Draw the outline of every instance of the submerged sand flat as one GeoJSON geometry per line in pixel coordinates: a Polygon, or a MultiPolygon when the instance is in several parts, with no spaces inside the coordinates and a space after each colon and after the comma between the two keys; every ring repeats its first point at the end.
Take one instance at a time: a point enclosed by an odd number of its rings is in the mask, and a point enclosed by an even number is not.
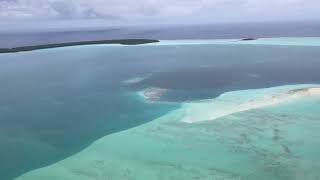
{"type": "Polygon", "coordinates": [[[142,92],[144,98],[149,101],[156,101],[160,99],[167,91],[167,89],[164,89],[155,87],[151,87],[146,89],[142,92]]]}
{"type": "MultiPolygon", "coordinates": [[[[318,121],[320,114],[316,113],[320,107],[318,97],[303,96],[304,98],[293,99],[289,102],[266,108],[255,109],[222,117],[217,121],[212,121],[205,123],[196,123],[190,124],[182,122],[186,115],[186,110],[190,114],[195,113],[193,117],[200,118],[215,111],[211,109],[203,109],[199,106],[183,106],[179,109],[171,112],[151,122],[135,128],[101,138],[79,153],[55,164],[30,172],[21,176],[16,180],[103,180],[107,179],[118,180],[146,179],[151,180],[174,179],[182,180],[207,179],[237,180],[241,179],[250,180],[313,179],[319,175],[317,170],[320,166],[317,148],[320,144],[317,140],[320,136],[317,132],[320,125],[318,121]]],[[[295,85],[256,90],[238,91],[219,97],[227,102],[231,98],[239,102],[263,95],[272,95],[284,92],[290,92],[294,94],[319,94],[319,88],[315,85],[295,85]]],[[[202,102],[203,104],[210,103],[211,100],[202,102]]]]}

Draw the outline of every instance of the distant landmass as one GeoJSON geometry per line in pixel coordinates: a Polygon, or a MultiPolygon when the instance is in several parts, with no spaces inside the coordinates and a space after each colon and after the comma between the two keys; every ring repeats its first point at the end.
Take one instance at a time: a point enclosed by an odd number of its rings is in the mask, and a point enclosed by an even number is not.
{"type": "Polygon", "coordinates": [[[257,38],[246,38],[242,39],[242,41],[246,41],[257,40],[257,38]]]}
{"type": "Polygon", "coordinates": [[[203,39],[231,39],[254,38],[265,38],[288,37],[320,37],[320,21],[304,21],[300,22],[276,22],[254,23],[213,24],[208,24],[186,25],[181,24],[161,25],[147,26],[143,25],[131,26],[116,26],[100,28],[86,28],[46,30],[33,30],[27,31],[24,29],[16,30],[16,31],[5,28],[0,28],[0,48],[9,48],[25,46],[32,46],[46,44],[54,44],[74,42],[92,41],[96,41],[112,39],[147,39],[170,40],[179,40],[192,39],[196,40],[203,39]]]}
{"type": "Polygon", "coordinates": [[[159,40],[147,39],[120,39],[118,40],[110,40],[92,41],[72,42],[65,43],[47,44],[41,45],[25,46],[9,48],[0,48],[0,53],[11,53],[25,51],[29,51],[43,49],[55,48],[62,47],[74,46],[83,45],[105,44],[110,44],[129,45],[135,45],[153,43],[160,42],[159,40]]]}

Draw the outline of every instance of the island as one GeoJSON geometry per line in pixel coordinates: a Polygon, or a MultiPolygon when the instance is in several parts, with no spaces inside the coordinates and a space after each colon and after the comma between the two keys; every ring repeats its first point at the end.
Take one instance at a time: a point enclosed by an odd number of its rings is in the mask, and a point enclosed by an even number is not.
{"type": "Polygon", "coordinates": [[[257,40],[257,38],[243,38],[242,41],[248,41],[257,40]]]}
{"type": "Polygon", "coordinates": [[[53,48],[66,47],[83,45],[87,45],[104,44],[110,44],[129,45],[136,45],[145,44],[161,42],[159,40],[147,39],[120,39],[118,40],[111,40],[91,41],[71,42],[64,43],[48,44],[41,45],[25,46],[9,48],[0,48],[0,53],[10,53],[26,51],[31,51],[36,50],[53,48]]]}

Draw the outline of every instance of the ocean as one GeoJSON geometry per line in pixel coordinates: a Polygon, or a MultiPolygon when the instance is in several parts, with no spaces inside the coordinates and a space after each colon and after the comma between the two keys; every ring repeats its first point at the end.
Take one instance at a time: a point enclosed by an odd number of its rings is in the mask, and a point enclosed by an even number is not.
{"type": "Polygon", "coordinates": [[[309,38],[307,42],[302,38],[274,38],[271,44],[262,40],[255,40],[259,43],[242,43],[237,41],[213,43],[194,40],[189,44],[182,41],[163,41],[158,44],[130,46],[112,45],[94,45],[59,48],[16,53],[0,54],[0,125],[0,179],[5,180],[16,179],[21,180],[64,179],[68,180],[113,179],[251,179],[314,179],[319,176],[317,150],[320,146],[317,141],[318,135],[320,99],[318,95],[309,95],[270,105],[255,106],[253,102],[264,97],[263,102],[279,96],[279,92],[287,94],[293,90],[304,88],[317,87],[320,83],[320,63],[319,38],[309,38]],[[156,100],[148,100],[144,93],[147,88],[162,89],[156,100]],[[222,108],[232,112],[214,119],[211,112],[217,112],[222,108]],[[244,104],[246,108],[236,110],[244,104]]]}

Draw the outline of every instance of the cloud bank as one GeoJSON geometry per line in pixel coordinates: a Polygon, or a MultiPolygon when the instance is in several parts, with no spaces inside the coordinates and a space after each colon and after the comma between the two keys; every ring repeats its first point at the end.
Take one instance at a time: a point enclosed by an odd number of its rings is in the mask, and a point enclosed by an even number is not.
{"type": "Polygon", "coordinates": [[[294,20],[299,20],[320,19],[320,14],[318,11],[320,4],[320,0],[133,0],[56,0],[0,0],[0,21],[31,20],[31,21],[40,20],[64,20],[87,19],[101,19],[109,21],[128,22],[157,23],[189,23],[212,22],[231,22],[254,21],[271,21],[294,20]]]}

